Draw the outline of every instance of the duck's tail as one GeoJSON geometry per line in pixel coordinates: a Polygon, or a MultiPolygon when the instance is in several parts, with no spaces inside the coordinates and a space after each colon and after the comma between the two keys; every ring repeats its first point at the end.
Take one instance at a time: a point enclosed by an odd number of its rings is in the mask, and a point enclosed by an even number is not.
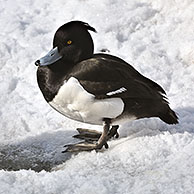
{"type": "Polygon", "coordinates": [[[162,114],[161,112],[159,118],[165,122],[165,123],[170,124],[178,124],[178,117],[174,111],[170,109],[170,108],[167,104],[168,107],[167,111],[163,111],[162,114]]]}

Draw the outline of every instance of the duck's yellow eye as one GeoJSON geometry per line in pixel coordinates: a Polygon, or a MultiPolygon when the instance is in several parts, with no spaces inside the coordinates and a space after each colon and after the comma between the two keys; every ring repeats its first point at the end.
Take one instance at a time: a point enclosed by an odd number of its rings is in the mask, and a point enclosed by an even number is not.
{"type": "Polygon", "coordinates": [[[72,42],[73,41],[69,40],[67,42],[68,45],[72,44],[72,42]]]}

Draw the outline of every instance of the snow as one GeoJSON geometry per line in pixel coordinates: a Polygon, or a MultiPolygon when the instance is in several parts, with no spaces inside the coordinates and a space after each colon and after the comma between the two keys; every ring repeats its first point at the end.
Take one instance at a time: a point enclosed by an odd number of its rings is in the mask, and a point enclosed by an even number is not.
{"type": "Polygon", "coordinates": [[[120,193],[125,194],[134,193],[141,194],[146,193],[153,194],[158,193],[173,194],[194,193],[194,122],[193,118],[194,112],[194,42],[194,14],[194,2],[190,0],[122,0],[108,0],[104,1],[92,0],[69,0],[65,1],[29,0],[0,0],[0,120],[0,193],[5,194],[9,193],[14,194],[33,194],[40,193],[44,194],[89,193],[99,194],[120,193]],[[64,150],[63,145],[76,142],[72,137],[76,132],[75,127],[86,127],[101,130],[99,126],[88,125],[70,120],[53,110],[44,100],[36,82],[36,67],[34,63],[39,57],[43,56],[51,49],[53,35],[59,26],[71,20],[81,20],[96,28],[98,33],[91,32],[95,46],[95,51],[98,52],[102,49],[109,49],[111,54],[119,56],[131,64],[140,72],[163,86],[169,98],[171,107],[178,113],[180,120],[178,125],[167,125],[158,119],[144,119],[127,123],[120,128],[120,138],[109,142],[109,149],[98,152],[83,152],[78,154],[60,153],[64,150]]]}

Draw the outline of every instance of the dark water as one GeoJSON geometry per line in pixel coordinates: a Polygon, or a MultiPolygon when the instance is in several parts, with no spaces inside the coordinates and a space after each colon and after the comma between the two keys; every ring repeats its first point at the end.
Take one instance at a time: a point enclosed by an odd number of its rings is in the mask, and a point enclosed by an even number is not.
{"type": "Polygon", "coordinates": [[[59,131],[61,132],[49,133],[44,133],[38,136],[33,137],[29,137],[19,142],[15,143],[0,145],[0,169],[9,170],[14,170],[14,171],[22,169],[31,169],[38,172],[42,170],[50,171],[54,167],[65,162],[71,158],[72,153],[60,153],[66,148],[62,147],[66,144],[73,143],[76,141],[72,138],[73,132],[71,131],[59,131]]]}

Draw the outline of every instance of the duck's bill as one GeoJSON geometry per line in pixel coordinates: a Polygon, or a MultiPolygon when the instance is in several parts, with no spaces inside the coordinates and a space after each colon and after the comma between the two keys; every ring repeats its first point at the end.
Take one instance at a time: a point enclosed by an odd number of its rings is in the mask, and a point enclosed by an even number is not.
{"type": "Polygon", "coordinates": [[[59,54],[58,47],[56,47],[54,48],[46,54],[46,55],[35,62],[35,65],[40,66],[45,66],[50,65],[62,58],[63,57],[59,54]]]}

